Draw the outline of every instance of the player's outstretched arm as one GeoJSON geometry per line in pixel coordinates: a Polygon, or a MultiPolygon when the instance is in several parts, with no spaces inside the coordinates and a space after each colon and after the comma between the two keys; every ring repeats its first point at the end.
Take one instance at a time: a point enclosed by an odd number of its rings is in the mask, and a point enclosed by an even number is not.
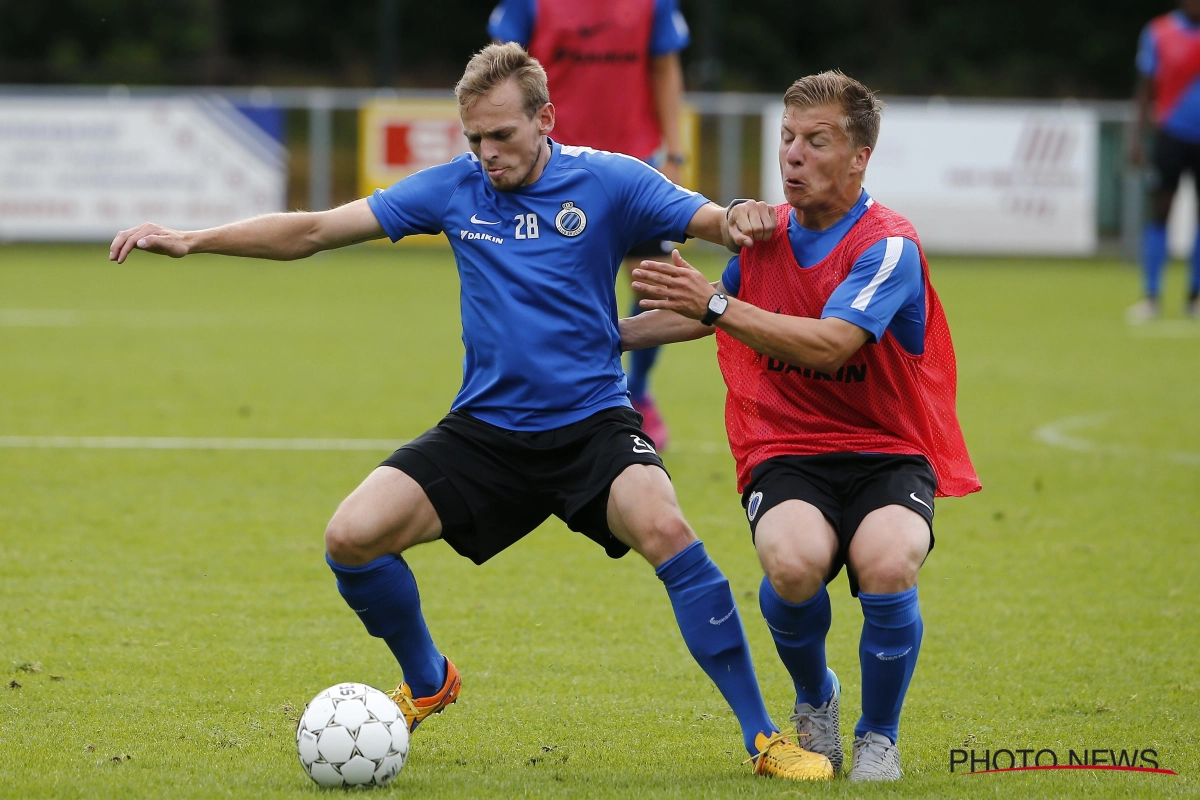
{"type": "MultiPolygon", "coordinates": [[[[866,330],[847,321],[832,317],[820,320],[772,313],[730,297],[728,308],[715,324],[727,333],[751,347],[755,351],[790,364],[832,374],[870,338],[866,330]]],[[[672,311],[704,328],[699,321],[707,313],[709,301],[716,289],[675,250],[672,254],[673,264],[645,261],[633,273],[633,289],[647,298],[640,301],[641,308],[672,311]]],[[[624,344],[625,330],[623,326],[621,339],[624,344]]]]}
{"type": "Polygon", "coordinates": [[[1144,75],[1139,78],[1134,98],[1136,113],[1133,135],[1129,138],[1129,160],[1133,166],[1140,168],[1146,165],[1144,142],[1146,131],[1151,124],[1154,101],[1154,83],[1152,79],[1144,75]]]}
{"type": "Polygon", "coordinates": [[[696,211],[685,230],[688,235],[725,246],[733,252],[738,253],[742,247],[750,247],[757,241],[769,239],[775,231],[777,220],[774,207],[763,201],[744,201],[727,209],[710,202],[696,211]]]}
{"type": "MultiPolygon", "coordinates": [[[[666,308],[641,312],[636,316],[619,320],[622,351],[631,351],[702,338],[715,332],[714,326],[702,324],[698,319],[687,317],[666,308]]],[[[640,291],[644,287],[653,286],[645,281],[654,281],[657,267],[664,266],[652,261],[643,261],[632,273],[634,291],[640,291]]],[[[708,288],[708,297],[714,292],[725,292],[723,285],[719,281],[711,284],[705,283],[708,288]]],[[[675,249],[672,256],[681,263],[686,263],[675,249]]],[[[643,302],[643,307],[652,307],[643,302]]]]}
{"type": "MultiPolygon", "coordinates": [[[[698,339],[713,333],[715,327],[703,325],[698,321],[667,310],[655,310],[642,313],[636,316],[620,319],[619,324],[622,351],[639,350],[673,343],[698,339]]],[[[723,290],[719,283],[715,286],[718,292],[723,290]]]]}
{"type": "Polygon", "coordinates": [[[209,253],[278,260],[293,260],[310,256],[319,251],[341,247],[372,239],[381,238],[386,235],[364,197],[332,210],[317,212],[294,212],[270,214],[198,231],[176,231],[150,222],[118,233],[110,248],[109,259],[122,264],[133,249],[179,258],[192,253],[209,253]]]}

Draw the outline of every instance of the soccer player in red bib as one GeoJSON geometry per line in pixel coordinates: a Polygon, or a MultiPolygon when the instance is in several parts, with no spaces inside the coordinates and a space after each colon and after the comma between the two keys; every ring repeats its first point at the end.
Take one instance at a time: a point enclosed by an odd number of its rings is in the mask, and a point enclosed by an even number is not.
{"type": "MultiPolygon", "coordinates": [[[[1147,24],[1140,37],[1136,63],[1140,77],[1136,98],[1138,114],[1131,155],[1135,164],[1140,165],[1144,160],[1142,149],[1143,131],[1152,120],[1153,127],[1151,215],[1143,233],[1142,255],[1144,298],[1129,309],[1128,319],[1134,323],[1156,318],[1160,312],[1159,300],[1162,271],[1168,256],[1167,223],[1172,203],[1183,172],[1188,171],[1200,183],[1200,0],[1182,0],[1179,10],[1156,17],[1147,24]]],[[[1184,314],[1200,319],[1200,235],[1199,231],[1192,253],[1188,297],[1184,314]]]]}
{"type": "MultiPolygon", "coordinates": [[[[489,19],[489,33],[496,41],[517,41],[544,66],[557,111],[555,141],[634,156],[659,169],[677,184],[684,161],[681,125],[683,83],[679,52],[689,44],[689,30],[675,0],[502,0],[489,19]]],[[[643,429],[661,451],[667,447],[668,430],[649,390],[650,373],[657,357],[657,347],[631,353],[628,375],[631,404],[643,417],[643,429]]],[[[674,244],[659,238],[636,244],[625,256],[630,271],[644,258],[668,257],[674,244]]],[[[632,314],[640,312],[635,296],[632,314]]]]}
{"type": "Polygon", "coordinates": [[[826,585],[846,564],[852,593],[859,598],[864,617],[860,646],[862,714],[854,729],[852,780],[897,780],[901,775],[897,743],[901,706],[917,661],[923,630],[916,587],[919,569],[933,546],[934,496],[961,496],[980,489],[955,413],[956,365],[949,330],[915,231],[907,219],[875,202],[861,186],[879,131],[880,106],[868,88],[836,71],[797,80],[786,93],[779,154],[787,205],[743,217],[774,229],[773,236],[741,251],[714,285],[673,252],[673,264],[645,262],[633,274],[649,313],[621,321],[622,343],[627,349],[698,338],[717,329],[719,363],[727,386],[726,423],[744,506],[765,577],[760,587],[760,607],[797,694],[792,716],[805,748],[827,756],[839,772],[843,762],[838,713],[840,685],[826,663],[825,641],[832,619],[826,585]]]}

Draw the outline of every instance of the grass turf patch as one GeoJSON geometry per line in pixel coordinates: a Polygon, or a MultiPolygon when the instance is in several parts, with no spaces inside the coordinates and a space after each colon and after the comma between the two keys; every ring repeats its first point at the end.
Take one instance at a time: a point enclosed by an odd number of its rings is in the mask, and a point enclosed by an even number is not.
{"type": "MultiPolygon", "coordinates": [[[[659,581],[635,555],[616,562],[554,520],[481,568],[437,543],[411,552],[431,631],[465,677],[461,701],[417,731],[409,763],[389,791],[429,797],[594,796],[756,796],[801,791],[830,795],[1047,796],[1195,796],[1200,759],[1189,746],[1198,725],[1199,463],[1200,326],[1176,318],[1132,329],[1120,317],[1137,283],[1132,272],[1106,261],[940,260],[932,268],[954,332],[960,367],[960,415],[985,491],[937,505],[938,545],[921,574],[926,636],[900,731],[905,781],[866,789],[845,782],[803,788],[749,776],[732,713],[686,652],[659,581]],[[1021,750],[1150,749],[1181,777],[1097,772],[951,775],[950,751],[1021,750]]],[[[292,727],[305,701],[328,684],[355,679],[388,689],[400,676],[384,645],[368,638],[338,595],[322,558],[321,531],[334,508],[386,452],[168,451],[0,448],[0,668],[5,669],[0,747],[0,794],[7,796],[291,796],[316,792],[295,761],[292,727]]],[[[461,374],[456,275],[445,253],[365,247],[287,265],[201,257],[175,261],[136,255],[123,267],[107,263],[104,247],[0,247],[0,436],[91,436],[412,438],[435,423],[449,406],[461,374]]],[[[791,707],[791,688],[757,609],[758,568],[738,501],[722,423],[723,388],[708,339],[665,350],[653,384],[674,436],[667,458],[685,513],[734,586],[769,709],[781,723],[791,707]]],[[[843,732],[849,734],[858,711],[857,643],[861,617],[842,576],[834,583],[830,661],[843,682],[843,732]]],[[[715,275],[722,260],[702,252],[697,260],[715,275]]],[[[1178,273],[1171,273],[1167,296],[1178,296],[1178,273]]]]}

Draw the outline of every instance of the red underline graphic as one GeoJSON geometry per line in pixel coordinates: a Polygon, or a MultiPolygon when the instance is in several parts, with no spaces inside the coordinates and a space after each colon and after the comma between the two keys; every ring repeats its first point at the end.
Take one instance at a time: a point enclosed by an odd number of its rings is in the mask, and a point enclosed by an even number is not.
{"type": "Polygon", "coordinates": [[[964,773],[962,774],[971,775],[1021,771],[1046,770],[1098,770],[1123,771],[1178,775],[1175,771],[1168,769],[1160,769],[1143,767],[1108,765],[1049,765],[1045,766],[1029,766],[987,770],[964,773]]]}

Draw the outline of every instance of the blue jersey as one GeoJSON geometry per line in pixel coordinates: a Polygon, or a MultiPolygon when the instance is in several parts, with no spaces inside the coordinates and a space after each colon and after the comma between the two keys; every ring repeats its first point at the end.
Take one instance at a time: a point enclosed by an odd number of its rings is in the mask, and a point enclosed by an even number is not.
{"type": "Polygon", "coordinates": [[[392,241],[407,235],[445,233],[453,248],[461,283],[461,313],[465,351],[463,384],[451,407],[508,430],[542,431],[574,423],[606,408],[629,405],[620,356],[615,283],[623,256],[636,244],[650,239],[684,240],[686,226],[707,199],[675,185],[651,167],[632,157],[553,143],[550,158],[537,182],[511,191],[495,191],[474,154],[465,154],[446,164],[423,170],[369,197],[369,205],[392,241]]]}
{"type": "MultiPolygon", "coordinates": [[[[876,342],[889,330],[906,351],[915,355],[924,351],[925,306],[924,282],[919,251],[915,242],[901,236],[880,241],[868,248],[856,261],[847,277],[833,292],[822,311],[822,318],[835,317],[852,323],[866,330],[876,342]]],[[[789,242],[797,262],[803,269],[815,266],[828,256],[874,202],[864,190],[856,203],[846,215],[828,229],[817,231],[804,228],[797,222],[794,211],[788,217],[789,242]]],[[[721,282],[729,293],[736,296],[741,286],[740,260],[735,256],[724,271],[721,282]]]]}
{"type": "Polygon", "coordinates": [[[1164,130],[1176,138],[1193,143],[1200,143],[1200,25],[1192,22],[1182,11],[1177,10],[1156,18],[1146,25],[1139,39],[1136,61],[1138,71],[1153,82],[1155,122],[1164,130]]]}

